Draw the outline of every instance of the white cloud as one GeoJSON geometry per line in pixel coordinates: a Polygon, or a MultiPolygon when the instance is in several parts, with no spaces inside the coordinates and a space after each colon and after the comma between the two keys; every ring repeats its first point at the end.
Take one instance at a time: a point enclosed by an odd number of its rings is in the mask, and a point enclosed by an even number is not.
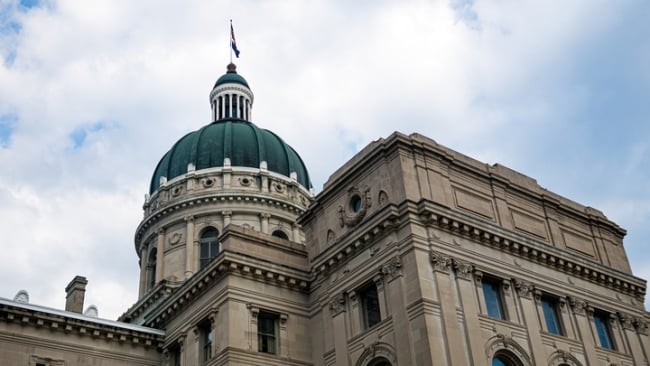
{"type": "MultiPolygon", "coordinates": [[[[0,229],[3,251],[12,255],[0,259],[0,276],[16,279],[0,285],[0,296],[9,297],[22,288],[29,289],[33,302],[62,308],[64,287],[76,273],[89,277],[88,301],[100,306],[100,315],[115,319],[137,297],[137,261],[131,236],[141,217],[141,204],[156,162],[180,136],[209,122],[208,94],[216,78],[224,72],[228,57],[228,19],[233,19],[242,58],[235,61],[255,92],[254,122],[276,132],[299,152],[309,168],[317,191],[332,172],[368,142],[396,131],[421,133],[459,151],[489,163],[500,162],[534,176],[541,184],[570,197],[605,204],[604,212],[631,231],[628,247],[642,246],[636,232],[648,233],[643,205],[650,200],[650,192],[637,188],[649,179],[643,148],[631,151],[623,183],[616,185],[635,192],[631,197],[619,195],[612,180],[599,182],[618,171],[616,161],[602,160],[594,170],[585,164],[595,152],[605,148],[618,155],[633,137],[647,142],[648,129],[633,136],[621,135],[617,146],[597,145],[586,132],[615,126],[590,121],[601,90],[578,79],[594,46],[605,50],[623,46],[600,41],[625,32],[625,26],[648,29],[633,5],[595,1],[581,1],[558,4],[534,1],[456,1],[456,11],[447,1],[359,2],[303,1],[261,2],[208,2],[195,0],[181,3],[142,1],[53,1],[25,12],[14,10],[8,15],[22,27],[16,35],[0,26],[0,59],[11,60],[0,64],[0,116],[14,113],[17,117],[9,148],[0,148],[0,229]],[[74,133],[85,133],[83,143],[75,147],[74,133]],[[590,181],[597,189],[583,190],[583,181],[590,181]]],[[[645,63],[630,62],[641,74],[634,84],[617,86],[643,99],[650,89],[645,63]]],[[[634,268],[642,268],[648,257],[641,254],[632,258],[634,268]]],[[[629,114],[621,107],[615,110],[622,120],[643,119],[629,114]]],[[[632,55],[648,55],[648,47],[628,50],[632,55]]],[[[612,77],[629,64],[613,64],[612,77]]],[[[3,2],[0,8],[16,8],[16,2],[3,2]]]]}

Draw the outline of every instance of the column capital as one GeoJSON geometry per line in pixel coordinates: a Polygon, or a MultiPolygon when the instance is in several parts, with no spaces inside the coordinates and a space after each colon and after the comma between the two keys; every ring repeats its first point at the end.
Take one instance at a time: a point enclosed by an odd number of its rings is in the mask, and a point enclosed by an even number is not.
{"type": "Polygon", "coordinates": [[[473,264],[469,262],[461,260],[454,258],[453,261],[453,267],[458,278],[466,280],[471,280],[473,268],[473,264]]]}
{"type": "Polygon", "coordinates": [[[184,221],[188,223],[193,223],[195,219],[195,216],[191,215],[184,217],[184,221]]]}
{"type": "Polygon", "coordinates": [[[531,299],[532,292],[534,291],[534,286],[529,282],[517,279],[515,279],[515,289],[517,290],[517,294],[522,298],[531,299]]]}
{"type": "Polygon", "coordinates": [[[329,303],[330,314],[333,318],[334,317],[345,311],[345,297],[343,293],[336,295],[329,303]]]}
{"type": "Polygon", "coordinates": [[[450,257],[439,252],[431,251],[430,254],[430,259],[433,264],[434,270],[435,271],[441,272],[449,274],[450,273],[451,263],[452,261],[450,257]]]}
{"type": "Polygon", "coordinates": [[[388,282],[398,277],[401,276],[401,259],[399,256],[395,256],[386,262],[382,267],[380,271],[382,275],[388,278],[388,282]]]}

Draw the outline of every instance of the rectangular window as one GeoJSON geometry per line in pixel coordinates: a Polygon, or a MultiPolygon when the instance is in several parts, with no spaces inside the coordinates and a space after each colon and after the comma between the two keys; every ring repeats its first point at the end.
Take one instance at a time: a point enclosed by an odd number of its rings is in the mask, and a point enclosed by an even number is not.
{"type": "Polygon", "coordinates": [[[278,354],[278,331],[279,315],[265,312],[260,312],[258,315],[258,351],[273,354],[278,354]]]}
{"type": "Polygon", "coordinates": [[[613,341],[612,334],[609,322],[610,317],[608,313],[602,312],[594,312],[594,320],[600,343],[601,347],[608,349],[614,350],[615,348],[613,341]]]}
{"type": "Polygon", "coordinates": [[[177,345],[172,345],[168,350],[169,354],[170,364],[172,366],[179,366],[181,365],[180,360],[181,356],[180,347],[177,345]]]}
{"type": "Polygon", "coordinates": [[[561,323],[559,313],[558,302],[556,298],[545,296],[543,296],[541,300],[542,308],[545,321],[546,327],[547,332],[558,335],[564,335],[564,331],[561,323]]]}
{"type": "Polygon", "coordinates": [[[202,354],[202,361],[206,362],[212,358],[212,352],[213,332],[210,321],[201,324],[199,329],[201,340],[200,338],[200,343],[202,354]]]}
{"type": "Polygon", "coordinates": [[[359,290],[358,293],[361,305],[362,311],[364,329],[368,329],[377,324],[381,321],[381,317],[378,294],[376,285],[372,283],[359,290]]]}
{"type": "Polygon", "coordinates": [[[499,280],[492,278],[487,277],[483,277],[482,282],[482,287],[486,305],[487,315],[494,318],[499,319],[506,319],[506,315],[504,310],[504,306],[502,290],[501,284],[499,280]]]}

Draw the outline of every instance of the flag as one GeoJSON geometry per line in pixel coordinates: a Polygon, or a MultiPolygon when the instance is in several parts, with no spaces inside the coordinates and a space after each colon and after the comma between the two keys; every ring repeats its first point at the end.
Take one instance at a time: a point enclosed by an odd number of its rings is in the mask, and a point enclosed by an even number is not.
{"type": "Polygon", "coordinates": [[[236,57],[239,58],[240,51],[238,49],[236,43],[233,26],[232,27],[232,22],[231,25],[231,47],[234,52],[236,57]]]}

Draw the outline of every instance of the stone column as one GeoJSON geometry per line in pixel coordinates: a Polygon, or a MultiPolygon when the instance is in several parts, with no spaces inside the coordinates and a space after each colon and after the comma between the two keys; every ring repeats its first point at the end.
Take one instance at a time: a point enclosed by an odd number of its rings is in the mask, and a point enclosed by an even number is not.
{"type": "Polygon", "coordinates": [[[515,288],[518,295],[522,310],[524,323],[527,329],[527,333],[530,345],[531,358],[534,360],[534,364],[541,365],[546,363],[547,358],[541,336],[541,329],[538,310],[538,304],[541,300],[541,292],[535,290],[532,284],[526,281],[520,280],[515,280],[515,288]]]}
{"type": "Polygon", "coordinates": [[[444,330],[448,354],[448,365],[463,366],[470,364],[466,358],[466,354],[465,350],[467,346],[461,330],[459,324],[456,306],[454,287],[452,283],[451,272],[451,258],[441,253],[431,252],[431,260],[433,264],[434,272],[434,279],[437,284],[442,315],[444,330]]]}
{"type": "Polygon", "coordinates": [[[139,291],[139,297],[137,298],[142,298],[146,290],[147,261],[148,260],[147,253],[147,245],[143,244],[140,248],[140,268],[139,291]]]}
{"type": "Polygon", "coordinates": [[[301,241],[300,234],[300,225],[294,223],[292,226],[292,241],[296,242],[300,242],[301,241]]]}
{"type": "Polygon", "coordinates": [[[398,364],[405,365],[411,365],[416,364],[414,354],[410,323],[406,309],[404,284],[402,278],[403,278],[401,260],[399,254],[384,264],[381,269],[384,285],[384,292],[386,296],[386,302],[390,304],[387,308],[391,310],[390,313],[393,319],[394,331],[395,336],[399,344],[406,344],[411,345],[408,347],[397,347],[396,351],[398,364]]]}
{"type": "Polygon", "coordinates": [[[646,357],[647,360],[650,356],[650,338],[648,335],[648,322],[642,318],[637,318],[634,323],[635,323],[636,330],[641,349],[646,357]]]}
{"type": "Polygon", "coordinates": [[[164,247],[165,231],[162,227],[157,230],[157,242],[156,263],[155,284],[159,283],[164,277],[164,247]]]}
{"type": "Polygon", "coordinates": [[[575,298],[571,298],[571,305],[576,322],[578,332],[584,346],[585,355],[588,365],[598,365],[600,361],[598,359],[595,349],[596,344],[595,343],[594,333],[592,332],[593,314],[593,308],[588,307],[587,302],[581,299],[575,298]]]}
{"type": "Polygon", "coordinates": [[[223,228],[227,227],[231,222],[232,215],[232,211],[222,211],[223,223],[223,228]]]}
{"type": "Polygon", "coordinates": [[[640,341],[635,329],[634,324],[634,318],[627,314],[619,313],[624,338],[629,346],[632,356],[636,365],[642,365],[645,361],[645,357],[643,351],[641,347],[640,341]]]}
{"type": "Polygon", "coordinates": [[[186,338],[186,334],[184,331],[183,334],[179,337],[177,342],[178,344],[178,350],[180,354],[179,356],[180,360],[180,366],[183,366],[191,364],[188,360],[186,360],[185,344],[186,338]]]}
{"type": "Polygon", "coordinates": [[[269,220],[271,216],[269,213],[260,213],[259,216],[260,216],[260,220],[261,232],[267,234],[269,234],[269,220]]]}
{"type": "MultiPolygon", "coordinates": [[[[468,364],[479,365],[487,365],[488,361],[484,351],[479,318],[480,311],[479,302],[477,298],[476,286],[473,282],[474,278],[473,273],[473,265],[465,261],[454,259],[453,264],[456,274],[456,279],[460,296],[461,307],[463,310],[465,321],[465,328],[471,351],[470,356],[473,362],[468,364]]],[[[478,285],[480,286],[481,279],[479,276],[478,285]]]]}
{"type": "Polygon", "coordinates": [[[332,316],[333,334],[335,335],[334,342],[336,365],[344,366],[349,365],[349,361],[347,345],[347,341],[348,335],[345,328],[345,315],[346,309],[345,296],[342,294],[338,294],[334,299],[330,301],[330,315],[332,316]]]}
{"type": "Polygon", "coordinates": [[[194,237],[194,216],[185,216],[186,228],[186,249],[185,278],[191,277],[196,270],[195,256],[194,237]]]}

